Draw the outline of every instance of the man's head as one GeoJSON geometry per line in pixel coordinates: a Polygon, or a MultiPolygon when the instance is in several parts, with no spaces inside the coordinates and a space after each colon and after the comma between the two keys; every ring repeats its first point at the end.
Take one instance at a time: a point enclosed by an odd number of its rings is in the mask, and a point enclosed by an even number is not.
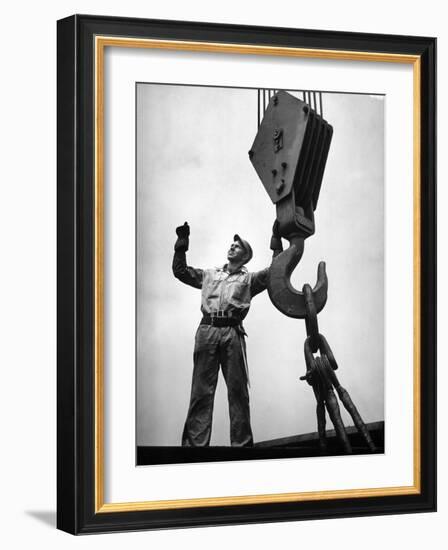
{"type": "Polygon", "coordinates": [[[235,234],[234,241],[230,247],[227,258],[231,263],[243,265],[250,261],[253,255],[252,249],[249,243],[241,238],[238,234],[235,234]]]}

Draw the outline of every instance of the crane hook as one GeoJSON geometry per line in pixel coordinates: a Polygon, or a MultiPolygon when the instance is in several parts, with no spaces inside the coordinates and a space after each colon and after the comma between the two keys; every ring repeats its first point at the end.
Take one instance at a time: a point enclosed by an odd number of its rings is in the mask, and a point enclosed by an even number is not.
{"type": "MultiPolygon", "coordinates": [[[[306,309],[305,294],[295,289],[292,285],[290,279],[292,273],[301,259],[304,249],[304,238],[300,236],[294,236],[290,241],[290,247],[279,254],[274,258],[269,270],[268,283],[268,292],[273,305],[281,312],[289,317],[302,319],[306,317],[306,309]]],[[[325,262],[321,261],[318,266],[317,275],[317,281],[312,291],[316,312],[319,313],[324,307],[327,301],[328,281],[325,262]]]]}
{"type": "MultiPolygon", "coordinates": [[[[257,134],[249,153],[249,158],[270,198],[276,206],[276,220],[277,228],[273,237],[277,239],[286,238],[290,243],[289,248],[276,256],[271,264],[268,282],[268,290],[270,298],[276,308],[286,315],[293,318],[306,318],[305,295],[293,288],[290,279],[292,273],[302,257],[305,239],[314,234],[315,230],[314,215],[317,205],[333,132],[332,126],[307,103],[284,91],[278,91],[270,100],[257,134]]],[[[324,262],[319,262],[317,282],[312,292],[317,312],[321,311],[326,302],[328,285],[324,262]]]]}

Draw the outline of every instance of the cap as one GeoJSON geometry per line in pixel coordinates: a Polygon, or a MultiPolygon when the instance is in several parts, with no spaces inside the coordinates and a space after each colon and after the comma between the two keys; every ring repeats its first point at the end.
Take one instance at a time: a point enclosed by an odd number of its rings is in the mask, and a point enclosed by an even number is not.
{"type": "Polygon", "coordinates": [[[253,253],[252,249],[250,245],[247,241],[243,239],[237,234],[235,234],[234,237],[234,241],[235,241],[239,242],[242,246],[246,253],[247,258],[244,263],[248,263],[252,258],[253,257],[253,253]]]}

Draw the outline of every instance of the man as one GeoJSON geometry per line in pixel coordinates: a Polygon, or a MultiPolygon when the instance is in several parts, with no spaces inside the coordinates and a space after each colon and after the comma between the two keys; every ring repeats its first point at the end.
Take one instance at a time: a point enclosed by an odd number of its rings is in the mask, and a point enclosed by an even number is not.
{"type": "MultiPolygon", "coordinates": [[[[182,446],[208,446],[210,442],[214,399],[220,365],[227,386],[230,420],[230,432],[231,446],[253,446],[253,439],[250,421],[247,360],[242,322],[249,310],[251,299],[267,287],[268,268],[250,274],[244,265],[253,257],[252,249],[248,242],[236,234],[227,255],[228,262],[222,267],[211,269],[198,269],[188,266],[186,262],[186,251],[188,250],[190,229],[187,222],[176,229],[177,237],[173,262],[173,274],[182,282],[195,288],[201,289],[201,309],[203,317],[197,330],[195,339],[193,376],[190,403],[182,438],[182,446]]],[[[275,256],[281,249],[281,239],[275,233],[276,224],[271,244],[275,256]]]]}

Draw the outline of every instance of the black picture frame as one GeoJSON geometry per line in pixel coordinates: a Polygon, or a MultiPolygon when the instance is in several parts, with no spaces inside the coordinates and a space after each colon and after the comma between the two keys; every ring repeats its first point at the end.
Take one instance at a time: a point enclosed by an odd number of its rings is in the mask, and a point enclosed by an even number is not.
{"type": "Polygon", "coordinates": [[[298,520],[435,511],[436,507],[436,123],[436,38],[261,27],[79,15],[58,21],[57,106],[58,251],[58,358],[57,407],[58,423],[57,490],[58,494],[57,527],[73,534],[181,527],[298,520]],[[98,213],[95,207],[95,59],[94,42],[96,36],[116,36],[124,38],[248,45],[415,56],[420,66],[420,122],[419,149],[421,187],[420,198],[420,348],[421,363],[419,384],[420,392],[420,477],[418,488],[411,494],[348,496],[341,498],[181,507],[146,509],[142,506],[121,509],[104,507],[97,487],[98,462],[102,457],[96,456],[96,412],[99,406],[95,385],[95,314],[96,310],[95,269],[98,251],[94,237],[98,213]]]}

